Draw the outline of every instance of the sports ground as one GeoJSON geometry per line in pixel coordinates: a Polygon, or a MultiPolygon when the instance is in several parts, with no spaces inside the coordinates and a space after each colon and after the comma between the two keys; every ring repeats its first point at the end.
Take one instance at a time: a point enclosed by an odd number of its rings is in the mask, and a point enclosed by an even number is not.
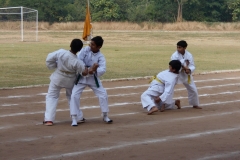
{"type": "Polygon", "coordinates": [[[109,97],[110,118],[114,120],[112,124],[106,124],[102,121],[101,114],[97,99],[89,88],[84,91],[81,100],[81,108],[87,121],[77,127],[71,127],[71,121],[64,88],[62,89],[57,110],[56,121],[54,126],[46,126],[42,125],[45,108],[45,98],[48,86],[22,88],[4,89],[0,89],[0,159],[5,160],[36,160],[40,159],[59,160],[93,160],[97,159],[110,160],[136,159],[141,160],[154,160],[158,159],[171,160],[240,160],[240,158],[240,90],[240,71],[234,72],[224,72],[194,75],[199,94],[200,102],[202,109],[194,109],[188,105],[186,88],[182,85],[177,85],[175,89],[174,99],[181,99],[182,109],[168,110],[164,112],[158,112],[151,115],[147,115],[145,110],[143,110],[140,101],[140,96],[148,87],[148,78],[132,79],[128,79],[116,81],[103,81],[103,85],[107,90],[109,97]]]}

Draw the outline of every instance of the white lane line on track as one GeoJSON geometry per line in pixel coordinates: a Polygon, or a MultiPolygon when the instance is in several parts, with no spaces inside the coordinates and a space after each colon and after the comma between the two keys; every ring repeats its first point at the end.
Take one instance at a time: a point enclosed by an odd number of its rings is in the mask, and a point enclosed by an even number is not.
{"type": "MultiPolygon", "coordinates": [[[[40,94],[32,95],[24,95],[12,96],[0,97],[0,99],[5,98],[3,99],[8,98],[25,98],[37,96],[44,96],[48,93],[38,93],[40,94]]],[[[109,88],[104,88],[107,90],[121,89],[134,88],[145,87],[149,86],[149,84],[145,84],[145,85],[128,86],[115,87],[109,88]]],[[[216,81],[231,80],[240,79],[240,77],[232,77],[234,78],[228,78],[218,79],[214,79],[200,80],[195,81],[193,82],[197,83],[212,81],[216,81]]],[[[87,89],[82,92],[88,92],[92,91],[91,89],[87,89]]],[[[228,84],[224,85],[221,86],[224,86],[235,85],[233,84],[228,84]]],[[[61,92],[61,94],[65,94],[65,92],[61,92]]],[[[236,85],[239,85],[239,83],[236,83],[236,85]]]]}
{"type": "Polygon", "coordinates": [[[209,156],[204,157],[202,158],[196,159],[199,160],[207,160],[218,159],[216,158],[220,159],[218,158],[224,159],[222,158],[229,159],[234,156],[238,155],[239,158],[240,156],[240,151],[234,151],[236,152],[231,152],[220,154],[209,156]]]}
{"type": "MultiPolygon", "coordinates": [[[[197,87],[198,90],[212,88],[226,87],[231,86],[236,86],[240,85],[240,83],[236,83],[234,84],[219,85],[211,86],[197,87]]],[[[133,93],[123,94],[112,95],[108,95],[108,97],[124,96],[137,95],[135,94],[142,94],[142,92],[140,93],[141,92],[137,93],[133,93]]],[[[3,103],[5,104],[0,105],[1,108],[1,106],[4,107],[17,106],[20,104],[7,104],[3,103]]],[[[175,91],[179,91],[186,90],[185,88],[178,88],[180,89],[175,89],[175,91]]],[[[96,96],[92,96],[94,97],[84,97],[80,99],[83,99],[96,98],[96,96]]],[[[40,101],[38,102],[31,102],[34,103],[38,104],[45,103],[45,101],[40,101]]],[[[66,99],[62,99],[62,100],[57,101],[59,102],[63,102],[68,100],[66,99]]],[[[229,92],[230,94],[230,91],[229,92]]]]}
{"type": "Polygon", "coordinates": [[[220,129],[218,130],[212,130],[190,134],[177,135],[173,136],[169,136],[161,138],[153,139],[147,139],[139,141],[125,142],[118,142],[118,144],[112,146],[95,148],[88,149],[84,151],[80,151],[72,152],[61,154],[47,156],[33,159],[34,160],[55,159],[71,157],[91,153],[105,151],[121,149],[127,147],[135,146],[145,144],[152,144],[178,140],[185,139],[197,138],[201,136],[208,136],[214,134],[222,134],[230,132],[239,131],[240,129],[240,127],[238,126],[237,126],[233,128],[220,129]]]}
{"type": "MultiPolygon", "coordinates": [[[[19,116],[26,115],[37,114],[44,113],[44,111],[39,111],[35,112],[28,112],[16,113],[10,114],[0,115],[0,118],[6,117],[19,116]]],[[[122,103],[114,103],[109,105],[109,107],[115,107],[127,105],[141,104],[141,102],[126,102],[122,103]]],[[[234,101],[227,101],[223,102],[219,101],[211,103],[208,103],[212,105],[217,104],[222,104],[231,103],[240,102],[240,100],[236,100],[234,101]]],[[[99,108],[99,106],[82,106],[81,109],[90,109],[99,108]]],[[[69,109],[57,109],[57,112],[60,112],[69,111],[69,109]]],[[[179,99],[179,98],[183,99],[184,98],[188,98],[186,97],[177,97],[173,99],[179,99]]],[[[186,106],[184,107],[184,106],[182,108],[190,107],[192,106],[186,106]]],[[[209,93],[208,95],[204,94],[204,96],[209,96],[209,93]]],[[[205,104],[201,104],[201,106],[205,106],[205,104]]],[[[210,94],[213,95],[220,95],[218,94],[210,94]]],[[[232,94],[232,92],[229,93],[232,94]]]]}
{"type": "MultiPolygon", "coordinates": [[[[228,112],[222,113],[210,114],[202,116],[198,116],[181,118],[176,118],[158,121],[154,121],[142,123],[133,124],[129,124],[115,128],[116,127],[110,128],[108,129],[110,130],[115,130],[121,128],[132,128],[142,126],[147,126],[160,124],[165,123],[169,124],[171,122],[175,122],[188,120],[201,119],[211,117],[225,116],[229,115],[236,114],[240,113],[240,111],[236,111],[238,112],[228,112]]],[[[107,130],[103,129],[94,129],[90,130],[84,130],[68,133],[70,132],[65,132],[58,135],[52,135],[40,137],[35,137],[21,138],[9,141],[5,141],[4,143],[3,139],[0,143],[1,144],[8,143],[25,142],[34,141],[42,139],[49,139],[57,138],[61,137],[74,135],[79,134],[85,134],[99,132],[104,132],[107,130]]],[[[69,125],[70,127],[70,123],[69,121],[69,125]]],[[[41,123],[37,124],[38,125],[41,123]]],[[[95,118],[97,118],[96,116],[95,118]]]]}

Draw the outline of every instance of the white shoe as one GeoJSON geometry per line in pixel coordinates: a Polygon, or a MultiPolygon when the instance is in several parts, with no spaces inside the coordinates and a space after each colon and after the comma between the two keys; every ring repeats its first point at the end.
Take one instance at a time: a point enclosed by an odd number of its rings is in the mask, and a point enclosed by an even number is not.
{"type": "Polygon", "coordinates": [[[71,126],[75,127],[78,126],[77,120],[77,116],[75,115],[70,116],[72,117],[72,122],[71,126]]]}
{"type": "Polygon", "coordinates": [[[107,112],[103,112],[103,121],[107,123],[112,123],[113,121],[112,120],[108,118],[108,113],[107,112]]]}
{"type": "Polygon", "coordinates": [[[112,123],[113,121],[106,116],[106,117],[103,118],[103,121],[107,123],[112,123]]]}

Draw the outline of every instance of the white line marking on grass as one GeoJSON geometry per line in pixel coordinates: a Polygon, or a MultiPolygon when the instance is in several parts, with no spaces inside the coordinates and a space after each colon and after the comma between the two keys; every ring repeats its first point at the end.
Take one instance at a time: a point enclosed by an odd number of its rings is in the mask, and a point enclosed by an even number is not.
{"type": "Polygon", "coordinates": [[[228,159],[234,156],[239,155],[240,158],[240,151],[236,151],[234,152],[230,152],[216,155],[210,156],[205,157],[197,159],[198,160],[210,160],[218,158],[222,158],[220,159],[224,158],[228,159]]]}
{"type": "Polygon", "coordinates": [[[138,141],[126,142],[120,142],[117,144],[112,146],[99,148],[90,149],[83,151],[79,151],[61,154],[42,157],[34,159],[32,160],[50,159],[54,159],[70,157],[82,155],[84,154],[97,152],[113,150],[119,149],[127,147],[135,146],[145,144],[151,144],[160,143],[168,141],[173,141],[181,139],[185,139],[196,138],[202,136],[206,136],[214,134],[220,134],[237,131],[240,130],[240,128],[238,125],[237,127],[224,129],[217,130],[213,130],[202,132],[195,133],[191,134],[178,135],[174,136],[169,136],[161,138],[155,139],[151,139],[138,141]]]}

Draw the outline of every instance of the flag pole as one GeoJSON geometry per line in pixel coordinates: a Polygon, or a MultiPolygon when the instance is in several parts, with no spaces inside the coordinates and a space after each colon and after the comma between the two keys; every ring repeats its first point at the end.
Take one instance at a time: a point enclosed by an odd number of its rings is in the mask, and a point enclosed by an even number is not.
{"type": "Polygon", "coordinates": [[[86,15],[85,22],[84,22],[83,37],[82,35],[83,40],[85,40],[87,42],[91,39],[92,33],[91,16],[90,15],[90,5],[89,0],[87,0],[86,15]]]}

